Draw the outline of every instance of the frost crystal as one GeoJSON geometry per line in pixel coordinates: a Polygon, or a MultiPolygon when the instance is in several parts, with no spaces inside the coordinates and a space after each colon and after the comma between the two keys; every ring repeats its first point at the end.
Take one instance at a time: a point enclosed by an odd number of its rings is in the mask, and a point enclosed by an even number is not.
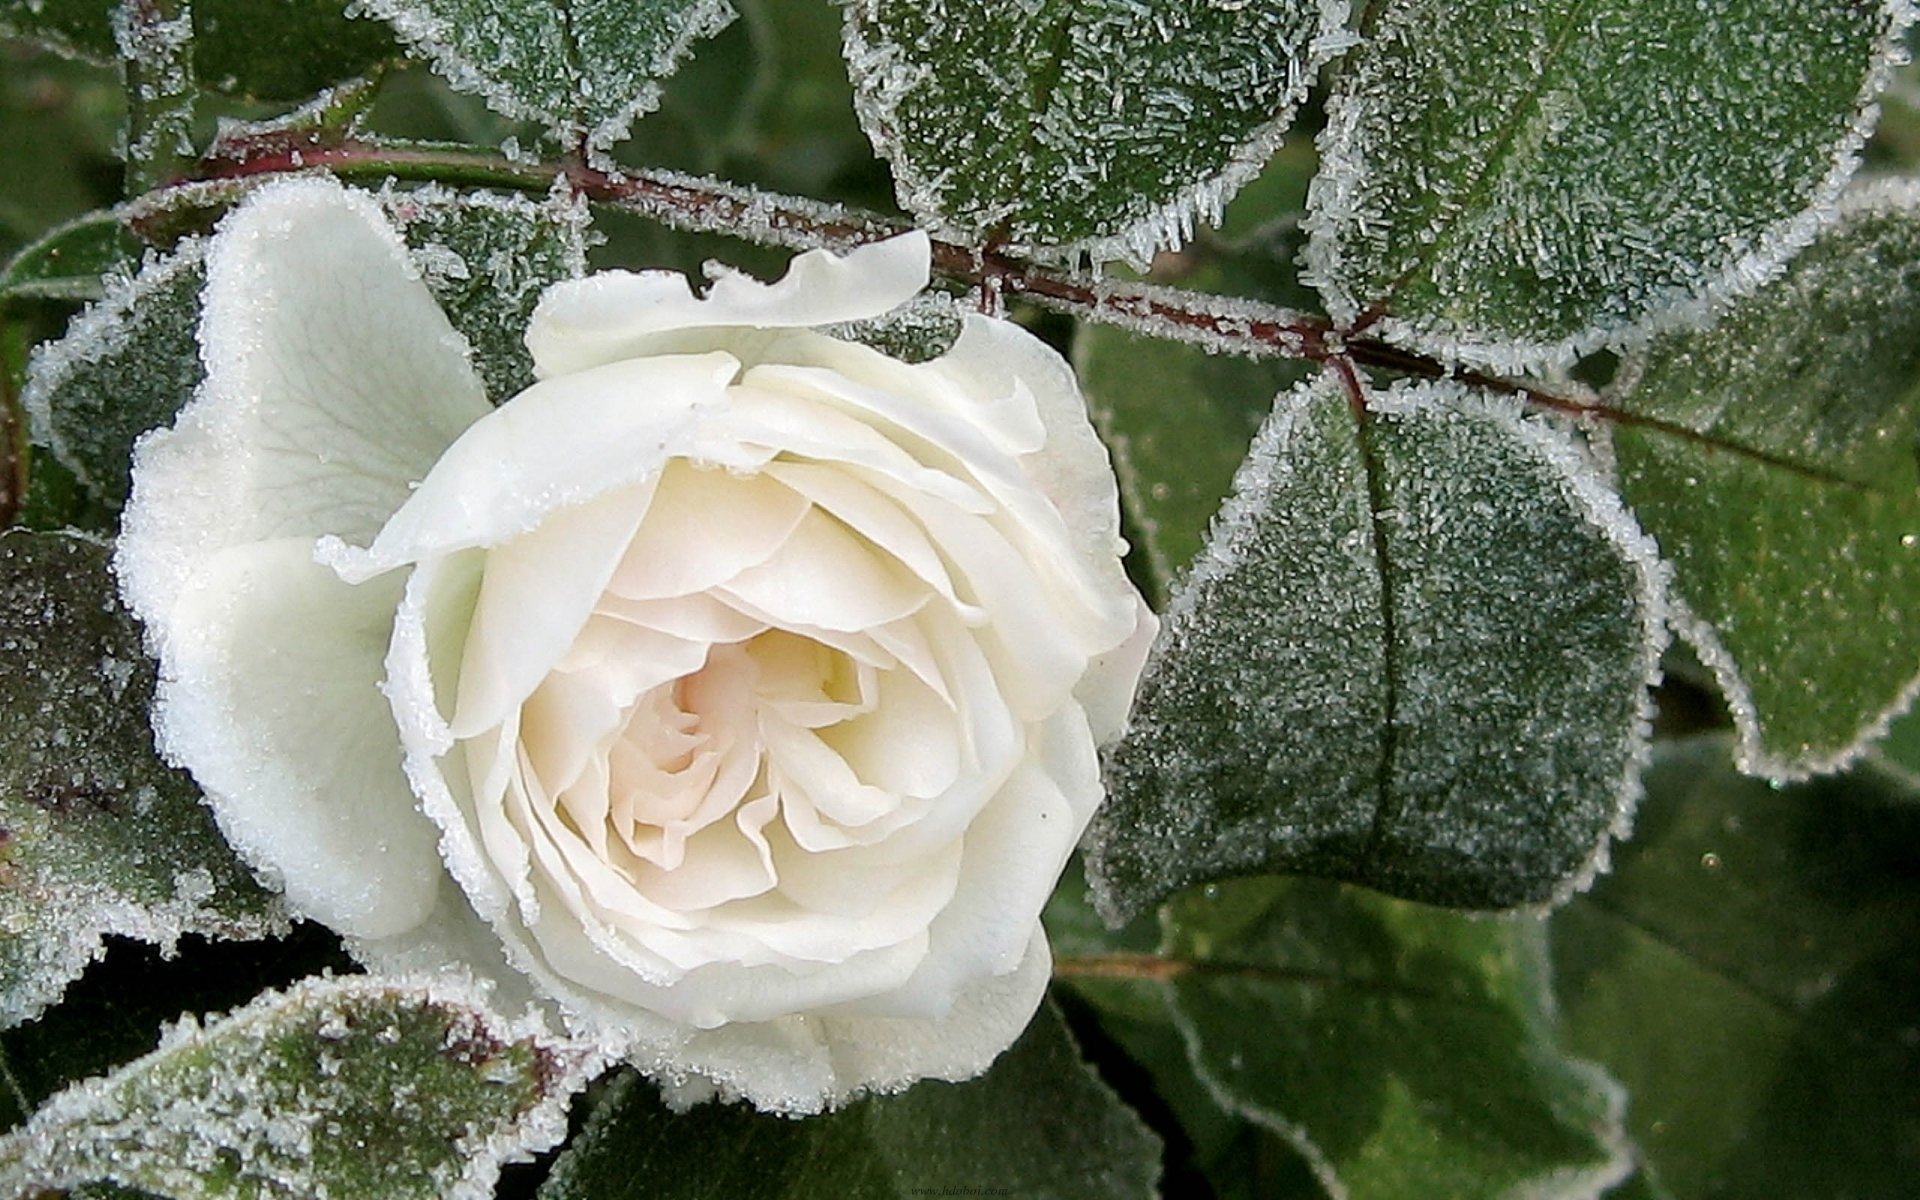
{"type": "Polygon", "coordinates": [[[105,934],[140,938],[169,951],[185,932],[255,939],[285,930],[284,916],[227,849],[191,783],[156,760],[146,719],[154,681],[132,622],[114,599],[103,547],[76,537],[12,531],[0,538],[0,699],[10,717],[0,735],[0,994],[0,1028],[34,1017],[102,951],[105,934]]]}
{"type": "Polygon", "coordinates": [[[1321,64],[1345,46],[1346,0],[1299,0],[1251,5],[1183,1],[1167,3],[968,0],[935,6],[915,0],[857,0],[847,6],[846,51],[862,124],[893,168],[902,204],[956,241],[998,241],[1030,255],[1145,260],[1155,249],[1189,239],[1197,220],[1216,221],[1225,202],[1271,155],[1321,64]]]}
{"type": "Polygon", "coordinates": [[[52,1098],[23,1129],[0,1141],[0,1183],[9,1193],[103,1181],[184,1198],[274,1195],[340,1200],[377,1196],[399,1200],[480,1200],[491,1195],[502,1163],[523,1160],[566,1135],[566,1103],[602,1063],[597,1051],[544,1037],[533,1025],[503,1020],[468,986],[443,980],[312,979],[284,993],[267,993],[240,1011],[203,1025],[188,1018],[164,1035],[159,1049],[111,1075],[78,1085],[52,1098]]]}
{"type": "Polygon", "coordinates": [[[1445,357],[1508,372],[1563,363],[1580,353],[1641,334],[1646,326],[1698,321],[1713,302],[1752,292],[1829,219],[1878,112],[1873,103],[1904,54],[1901,40],[1913,13],[1907,0],[1746,0],[1709,4],[1650,3],[1645,0],[1394,0],[1373,6],[1365,40],[1340,74],[1320,143],[1322,166],[1310,196],[1308,271],[1337,322],[1371,326],[1390,340],[1445,357]]]}
{"type": "Polygon", "coordinates": [[[633,121],[659,104],[661,81],[671,74],[697,41],[724,28],[735,16],[727,0],[522,0],[509,4],[478,0],[357,0],[357,10],[387,21],[404,44],[433,63],[434,69],[456,88],[480,95],[492,109],[509,117],[540,122],[566,143],[583,139],[590,150],[602,150],[625,137],[633,121]]]}
{"type": "Polygon", "coordinates": [[[1107,916],[1134,914],[1186,883],[1278,868],[1352,880],[1408,897],[1469,908],[1552,903],[1588,879],[1627,820],[1648,735],[1648,691],[1665,637],[1654,551],[1563,432],[1519,415],[1515,402],[1450,384],[1401,385],[1370,397],[1362,419],[1334,381],[1324,378],[1283,397],[1260,435],[1201,559],[1175,600],[1139,700],[1132,732],[1110,759],[1113,794],[1088,840],[1088,870],[1107,916]]]}

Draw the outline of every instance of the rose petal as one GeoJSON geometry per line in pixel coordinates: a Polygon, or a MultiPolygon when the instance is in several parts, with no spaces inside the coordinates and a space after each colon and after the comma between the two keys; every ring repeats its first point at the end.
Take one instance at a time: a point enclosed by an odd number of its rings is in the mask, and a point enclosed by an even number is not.
{"type": "Polygon", "coordinates": [[[530,530],[555,511],[584,503],[605,493],[654,478],[708,414],[726,404],[726,387],[738,362],[724,353],[625,362],[535,385],[469,427],[445,452],[410,498],[379,531],[368,550],[334,545],[329,560],[347,579],[361,579],[435,555],[468,548],[496,546],[530,530]]]}
{"type": "Polygon", "coordinates": [[[170,759],[190,765],[227,837],[250,863],[282,884],[292,910],[353,936],[377,938],[405,932],[433,909],[441,871],[433,825],[420,813],[403,771],[397,731],[379,690],[400,582],[383,580],[353,588],[313,561],[311,539],[288,538],[231,548],[205,563],[165,624],[166,665],[155,710],[157,740],[170,759]]]}
{"type": "Polygon", "coordinates": [[[759,474],[740,476],[719,468],[704,469],[676,460],[663,470],[644,524],[640,527],[609,587],[615,597],[638,600],[678,597],[708,590],[767,560],[785,543],[809,511],[807,500],[770,476],[759,474]]]}
{"type": "Polygon", "coordinates": [[[450,444],[490,408],[460,338],[430,296],[404,246],[369,198],[325,179],[302,178],[266,184],[224,220],[209,252],[200,334],[207,378],[171,428],[143,438],[134,457],[132,495],[124,515],[119,567],[129,603],[145,622],[163,627],[168,608],[204,560],[224,547],[284,536],[338,535],[361,543],[371,539],[450,444]]]}
{"type": "Polygon", "coordinates": [[[916,296],[930,281],[930,242],[918,231],[839,254],[813,250],[795,256],[782,279],[769,285],[732,271],[715,280],[704,297],[695,297],[685,277],[677,273],[609,271],[550,287],[536,310],[526,338],[539,378],[555,377],[661,350],[662,336],[689,329],[734,326],[766,328],[828,325],[877,317],[916,296]]]}
{"type": "Polygon", "coordinates": [[[550,515],[537,531],[490,550],[460,669],[456,708],[450,723],[454,738],[467,737],[495,726],[528,697],[578,637],[626,552],[646,509],[648,488],[643,484],[608,492],[591,501],[550,515]]]}

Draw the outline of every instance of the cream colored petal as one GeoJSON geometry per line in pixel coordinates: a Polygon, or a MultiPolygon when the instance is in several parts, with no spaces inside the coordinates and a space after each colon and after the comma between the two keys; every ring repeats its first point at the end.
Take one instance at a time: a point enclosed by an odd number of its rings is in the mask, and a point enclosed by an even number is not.
{"type": "Polygon", "coordinates": [[[701,421],[726,404],[726,387],[738,364],[727,354],[708,354],[617,363],[586,373],[535,385],[472,425],[440,459],[414,493],[384,525],[367,551],[337,545],[330,559],[346,578],[363,578],[437,554],[500,545],[536,527],[552,513],[652,479],[670,458],[683,452],[701,421]]]}
{"type": "MultiPolygon", "coordinates": [[[[921,1079],[966,1080],[983,1073],[1023,1032],[1042,1002],[1051,971],[1051,958],[1044,934],[1035,922],[1024,954],[1007,974],[972,979],[954,997],[951,1007],[939,1017],[928,1019],[824,1015],[817,1018],[835,1067],[832,1091],[819,1097],[817,1108],[837,1105],[859,1092],[885,1093],[899,1091],[921,1079]]],[[[741,1094],[769,1108],[758,1096],[734,1083],[741,1094]]],[[[751,1083],[751,1074],[736,1067],[736,1080],[751,1083]]]]}
{"type": "Polygon", "coordinates": [[[768,614],[779,627],[807,627],[852,632],[883,625],[911,615],[929,600],[931,593],[923,584],[836,519],[818,510],[809,510],[787,538],[764,562],[748,568],[715,589],[723,597],[738,601],[745,610],[768,614]]]}
{"type": "Polygon", "coordinates": [[[660,599],[703,592],[767,560],[785,543],[809,511],[809,501],[775,479],[759,474],[742,476],[677,460],[663,470],[646,517],[610,585],[615,596],[637,600],[660,599]]]}
{"type": "Polygon", "coordinates": [[[526,337],[538,375],[545,379],[656,351],[659,335],[690,328],[740,326],[765,328],[816,326],[874,318],[906,302],[928,285],[931,243],[917,232],[854,249],[843,255],[813,250],[795,256],[782,279],[770,285],[731,271],[715,280],[704,297],[696,297],[684,275],[665,272],[605,272],[555,285],[542,297],[526,337]]]}
{"type": "Polygon", "coordinates": [[[154,725],[163,753],[193,772],[227,837],[246,860],[282,885],[292,910],[352,936],[376,938],[403,933],[429,915],[443,877],[433,825],[421,814],[404,772],[398,734],[379,685],[402,581],[397,578],[351,587],[312,561],[312,539],[288,538],[234,547],[205,562],[167,617],[154,725]]]}
{"type": "Polygon", "coordinates": [[[120,569],[129,601],[144,621],[164,629],[166,611],[206,558],[228,546],[281,537],[334,535],[361,544],[371,539],[455,438],[490,409],[461,340],[429,295],[401,241],[370,198],[325,179],[304,178],[266,184],[228,217],[210,246],[200,334],[206,379],[173,427],[143,438],[134,457],[132,494],[123,517],[120,569]]]}
{"type": "Polygon", "coordinates": [[[575,642],[627,550],[646,510],[647,488],[642,484],[605,492],[589,502],[551,513],[536,530],[488,550],[479,596],[466,639],[451,727],[454,737],[467,737],[501,723],[512,708],[520,706],[575,642]]]}

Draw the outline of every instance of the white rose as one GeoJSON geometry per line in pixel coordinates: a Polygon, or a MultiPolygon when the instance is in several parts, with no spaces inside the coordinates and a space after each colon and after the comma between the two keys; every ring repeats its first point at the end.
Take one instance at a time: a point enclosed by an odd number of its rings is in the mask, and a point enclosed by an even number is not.
{"type": "Polygon", "coordinates": [[[775,285],[728,274],[698,298],[678,274],[608,272],[553,287],[526,334],[540,382],[494,409],[401,242],[371,198],[319,179],[268,185],[227,218],[210,246],[201,340],[207,381],[173,426],[141,441],[116,566],[162,666],[155,725],[165,752],[194,773],[237,850],[375,969],[465,970],[495,980],[503,1000],[537,1002],[669,1084],[742,1096],[771,1111],[808,1112],[924,1078],[976,1075],[1019,1034],[1039,1002],[1051,965],[1038,914],[1101,794],[1095,748],[1120,730],[1155,622],[1122,574],[1114,481],[1065,362],[1013,324],[972,316],[949,354],[915,366],[813,329],[884,314],[927,285],[928,244],[915,234],[839,256],[803,253],[775,285]]]}

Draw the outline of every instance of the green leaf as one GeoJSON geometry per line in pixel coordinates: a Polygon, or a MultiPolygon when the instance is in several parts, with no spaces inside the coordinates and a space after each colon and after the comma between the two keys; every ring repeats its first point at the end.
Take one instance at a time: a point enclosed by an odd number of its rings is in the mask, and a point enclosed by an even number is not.
{"type": "Polygon", "coordinates": [[[200,292],[205,280],[205,242],[192,238],[171,255],[149,261],[135,276],[109,276],[104,297],[75,320],[62,340],[39,347],[32,360],[23,402],[30,417],[35,442],[48,448],[93,496],[117,511],[130,490],[129,461],[134,441],[146,431],[169,422],[190,397],[203,375],[196,342],[200,292]]]}
{"type": "Polygon", "coordinates": [[[285,930],[277,902],[260,888],[224,842],[189,779],[158,761],[147,722],[154,677],[134,624],[117,601],[104,546],[82,537],[13,531],[0,535],[0,758],[0,1028],[30,1018],[59,996],[68,982],[101,953],[105,934],[135,937],[169,948],[185,932],[254,939],[285,930]]]}
{"type": "Polygon", "coordinates": [[[473,349],[475,365],[494,403],[504,402],[532,383],[532,362],[523,342],[528,322],[543,290],[552,283],[584,274],[585,208],[561,197],[540,204],[521,196],[455,190],[435,186],[386,196],[385,206],[412,248],[434,296],[473,349]]]}
{"type": "Polygon", "coordinates": [[[1734,773],[1724,739],[1703,739],[1670,747],[1650,768],[1633,840],[1621,847],[1612,873],[1555,917],[1552,932],[1561,1008],[1569,1044],[1615,1071],[1634,1097],[1628,1120],[1643,1153],[1675,1195],[1695,1200],[1732,1200],[1752,1196],[1882,1198],[1909,1197],[1920,1167],[1920,1042],[1912,1008],[1920,983],[1913,947],[1920,934],[1920,805],[1874,772],[1781,789],[1734,773]]]}
{"type": "MultiPolygon", "coordinates": [[[[1278,359],[1254,360],[1133,333],[1110,325],[1082,323],[1074,335],[1073,358],[1093,416],[1112,454],[1134,542],[1151,569],[1155,607],[1164,609],[1172,585],[1202,550],[1210,521],[1231,489],[1233,478],[1275,396],[1299,384],[1314,370],[1309,364],[1278,359]]],[[[1230,264],[1225,269],[1210,267],[1181,280],[1182,287],[1211,291],[1248,279],[1246,267],[1230,264]]]]}
{"type": "Polygon", "coordinates": [[[1150,1091],[1123,1091],[1123,1096],[1142,1094],[1162,1115],[1157,1127],[1165,1133],[1172,1122],[1162,1194],[1182,1197],[1205,1185],[1220,1200],[1325,1200],[1327,1193],[1297,1150],[1276,1133],[1223,1103],[1196,1071],[1179,1030],[1173,1024],[1163,989],[1152,982],[1162,962],[1148,959],[1161,943],[1160,922],[1144,918],[1117,932],[1106,929],[1094,910],[1082,873],[1076,865],[1063,878],[1045,912],[1047,934],[1056,958],[1056,993],[1083,1037],[1090,1024],[1112,1047],[1089,1041],[1091,1056],[1108,1068],[1107,1078],[1121,1080],[1111,1061],[1122,1054],[1150,1085],[1150,1091]]]}
{"type": "MultiPolygon", "coordinates": [[[[299,100],[399,54],[391,37],[379,23],[349,19],[343,0],[192,0],[195,76],[200,86],[263,100],[299,100]]],[[[112,63],[120,57],[112,29],[113,0],[0,0],[0,30],[41,41],[67,54],[100,63],[112,63]]]]}
{"type": "Polygon", "coordinates": [[[501,1162],[549,1147],[566,1133],[565,1105],[596,1063],[590,1054],[492,1014],[470,989],[364,978],[322,979],[263,996],[245,1008],[202,1027],[189,1017],[168,1034],[157,1051],[104,1078],[89,1081],[55,1096],[22,1131],[0,1140],[0,1190],[9,1194],[101,1180],[186,1200],[221,1197],[361,1196],[397,1200],[479,1200],[492,1195],[501,1162]]]}
{"type": "Polygon", "coordinates": [[[94,1075],[107,1073],[153,1050],[183,1012],[222,1012],[244,1005],[266,987],[284,987],[321,972],[357,974],[358,969],[331,931],[311,922],[299,922],[283,937],[246,941],[210,940],[197,936],[184,937],[169,952],[148,944],[110,939],[105,957],[91,965],[68,986],[58,1002],[31,1021],[0,1031],[0,1131],[23,1125],[42,1102],[64,1088],[94,1075]]]}
{"type": "Polygon", "coordinates": [[[1685,609],[1678,627],[1718,678],[1740,732],[1740,763],[1750,772],[1786,778],[1832,769],[1854,758],[1920,688],[1920,461],[1920,187],[1875,188],[1850,198],[1838,223],[1793,262],[1787,274],[1737,306],[1710,331],[1663,336],[1626,370],[1612,402],[1630,416],[1615,423],[1613,441],[1623,494],[1673,567],[1673,591],[1685,609]]]}
{"type": "Polygon", "coordinates": [[[1633,796],[1646,733],[1647,690],[1663,641],[1652,551],[1562,432],[1520,414],[1514,401],[1450,384],[1399,385],[1357,406],[1330,375],[1279,399],[1201,561],[1174,602],[1135,708],[1132,732],[1109,757],[1110,795],[1088,836],[1088,865],[1103,911],[1113,918],[1138,913],[1187,883],[1263,871],[1296,871],[1359,882],[1402,896],[1465,907],[1494,908],[1553,903],[1590,876],[1633,796]]]}
{"type": "Polygon", "coordinates": [[[105,296],[104,276],[114,271],[128,272],[139,262],[143,247],[116,212],[94,212],[51,230],[21,250],[0,271],[0,299],[25,298],[71,301],[95,301],[105,296]]]}
{"type": "Polygon", "coordinates": [[[673,72],[694,42],[723,28],[734,15],[724,0],[429,0],[364,0],[364,10],[387,21],[410,51],[431,61],[435,71],[455,87],[482,96],[490,107],[505,116],[539,122],[569,144],[583,139],[590,148],[603,148],[625,137],[634,119],[658,106],[661,81],[673,72]]]}
{"type": "Polygon", "coordinates": [[[1057,974],[1109,1016],[1151,1024],[1154,1004],[1185,1040],[1191,1066],[1216,1103],[1282,1136],[1309,1161],[1328,1194],[1373,1200],[1592,1195],[1630,1170],[1620,1118],[1626,1097],[1601,1072],[1566,1057],[1555,1040],[1541,926],[1532,918],[1476,919],[1321,880],[1241,880],[1188,893],[1165,908],[1160,954],[1058,961],[1057,974]]]}
{"type": "Polygon", "coordinates": [[[1368,6],[1362,45],[1344,60],[1321,140],[1323,170],[1314,187],[1309,266],[1335,320],[1419,349],[1508,371],[1567,361],[1673,313],[1748,291],[1813,236],[1850,175],[1891,71],[1910,9],[1902,0],[1727,0],[1697,4],[1655,0],[1383,0],[1368,6]]]}
{"type": "Polygon", "coordinates": [[[793,1200],[824,1196],[863,1200],[892,1200],[934,1194],[1003,1194],[1045,1200],[1114,1200],[1155,1196],[1158,1142],[1081,1060],[1057,1012],[1047,1005],[1017,1043],[980,1079],[960,1084],[925,1080],[901,1095],[867,1098],[833,1114],[798,1121],[711,1102],[679,1115],[668,1111],[645,1082],[630,1072],[617,1081],[575,1142],[563,1153],[539,1195],[542,1200],[793,1200]]]}
{"type": "Polygon", "coordinates": [[[1013,6],[997,0],[961,0],[933,6],[917,0],[855,0],[847,5],[847,55],[865,131],[893,168],[901,203],[945,236],[972,243],[994,241],[1033,251],[1138,259],[1190,235],[1196,219],[1216,219],[1227,196],[1252,177],[1275,148],[1320,65],[1338,48],[1346,4],[1337,0],[1288,0],[1250,5],[1181,0],[1145,5],[1125,0],[1042,0],[1013,6]]]}

